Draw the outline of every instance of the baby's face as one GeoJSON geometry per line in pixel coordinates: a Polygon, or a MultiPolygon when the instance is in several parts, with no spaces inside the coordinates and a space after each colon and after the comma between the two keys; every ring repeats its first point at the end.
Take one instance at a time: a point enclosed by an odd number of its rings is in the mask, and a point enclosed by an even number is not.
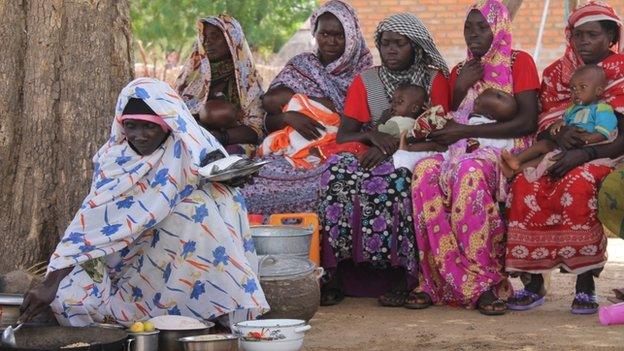
{"type": "Polygon", "coordinates": [[[423,93],[419,89],[407,88],[400,88],[395,91],[391,101],[391,115],[394,116],[417,117],[424,103],[425,97],[423,93]]]}
{"type": "Polygon", "coordinates": [[[475,100],[473,109],[473,113],[480,114],[491,118],[497,121],[507,121],[514,117],[517,108],[515,99],[513,95],[497,89],[489,88],[482,92],[475,100]]]}
{"type": "Polygon", "coordinates": [[[574,104],[579,105],[589,105],[599,100],[604,90],[600,81],[596,75],[592,74],[590,70],[575,74],[571,77],[570,85],[571,97],[574,104]]]}

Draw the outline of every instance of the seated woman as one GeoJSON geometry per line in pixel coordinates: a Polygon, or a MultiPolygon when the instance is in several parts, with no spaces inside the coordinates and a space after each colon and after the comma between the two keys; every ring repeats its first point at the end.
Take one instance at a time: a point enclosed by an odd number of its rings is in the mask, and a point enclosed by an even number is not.
{"type": "MultiPolygon", "coordinates": [[[[394,167],[391,157],[399,145],[399,138],[378,131],[376,127],[380,122],[384,111],[390,109],[390,98],[398,87],[404,84],[417,85],[426,88],[432,105],[441,105],[448,109],[448,69],[426,27],[412,14],[403,13],[387,17],[378,26],[374,36],[383,64],[365,71],[355,79],[348,91],[343,118],[337,136],[338,142],[358,141],[372,146],[360,157],[350,154],[337,155],[328,161],[329,167],[321,176],[321,200],[319,214],[324,235],[322,241],[322,266],[333,275],[332,281],[324,286],[321,303],[327,305],[338,303],[344,294],[356,296],[380,297],[379,302],[386,306],[402,306],[409,290],[418,281],[418,250],[414,241],[409,190],[411,174],[409,169],[394,167]]],[[[424,142],[419,151],[435,151],[437,146],[424,142]]]]}
{"type": "Polygon", "coordinates": [[[412,196],[416,237],[420,255],[421,278],[419,287],[412,292],[405,307],[425,308],[433,304],[447,304],[479,309],[483,314],[504,314],[506,309],[505,298],[512,293],[503,267],[505,227],[498,202],[504,200],[505,181],[498,168],[499,148],[483,145],[471,153],[466,153],[469,138],[514,139],[516,151],[527,146],[522,137],[533,132],[536,124],[539,80],[534,62],[528,53],[512,50],[512,39],[509,29],[511,25],[507,8],[498,0],[480,0],[470,7],[464,26],[464,35],[468,50],[468,59],[454,68],[450,79],[452,107],[456,123],[449,123],[442,129],[431,134],[433,140],[449,146],[448,156],[438,155],[422,160],[415,166],[412,184],[412,196]],[[514,95],[517,106],[516,114],[509,121],[468,126],[468,117],[479,94],[489,88],[494,88],[514,95]]]}
{"type": "Polygon", "coordinates": [[[542,177],[530,183],[523,174],[517,175],[513,183],[508,206],[509,229],[508,233],[506,267],[508,271],[516,273],[530,273],[532,278],[522,280],[528,283],[509,301],[509,308],[516,310],[527,310],[543,304],[546,292],[541,274],[557,268],[577,275],[575,291],[571,312],[577,314],[591,314],[597,311],[594,277],[598,277],[607,260],[606,251],[607,240],[597,214],[597,202],[598,190],[602,181],[613,169],[609,166],[592,162],[601,158],[619,158],[624,152],[624,62],[621,20],[612,8],[604,3],[592,1],[574,11],[569,17],[566,32],[568,42],[564,56],[545,69],[540,96],[543,111],[540,116],[538,139],[549,138],[557,143],[562,152],[554,158],[555,162],[542,177]],[[603,94],[603,102],[612,106],[618,119],[618,137],[610,143],[599,145],[586,145],[582,136],[585,131],[569,126],[563,126],[558,133],[551,133],[557,121],[561,120],[570,103],[570,77],[579,66],[594,64],[602,67],[607,79],[607,88],[603,94]]]}
{"type": "Polygon", "coordinates": [[[41,285],[32,289],[23,300],[21,321],[28,321],[50,303],[60,325],[85,326],[95,322],[115,322],[127,326],[160,315],[182,315],[208,321],[225,315],[230,323],[252,318],[269,309],[257,277],[257,258],[250,232],[244,200],[237,190],[224,184],[210,183],[198,177],[198,169],[206,155],[227,154],[214,137],[197,124],[180,98],[165,82],[143,77],[128,84],[119,96],[110,139],[94,156],[94,177],[90,191],[51,257],[46,278],[41,285]]]}
{"type": "MultiPolygon", "coordinates": [[[[315,99],[330,102],[336,112],[342,113],[347,89],[355,77],[372,64],[372,57],[365,43],[355,11],[349,4],[339,0],[330,0],[317,9],[311,16],[311,25],[317,45],[316,52],[302,53],[292,58],[274,80],[265,97],[264,105],[267,110],[272,112],[281,111],[280,99],[275,97],[279,92],[277,87],[287,87],[294,93],[305,95],[315,99]]],[[[280,155],[270,155],[265,158],[271,161],[254,180],[254,184],[246,187],[242,190],[247,200],[250,212],[265,215],[281,213],[316,212],[318,204],[318,187],[320,175],[325,169],[325,164],[310,169],[294,167],[286,158],[280,155]]],[[[266,128],[270,133],[288,126],[293,128],[309,141],[320,137],[319,129],[324,129],[321,124],[301,113],[292,111],[284,113],[266,115],[266,128]]]]}
{"type": "Polygon", "coordinates": [[[184,100],[188,108],[203,127],[209,130],[230,153],[246,154],[251,157],[263,136],[262,126],[264,113],[261,107],[261,98],[263,91],[259,75],[256,70],[252,55],[240,24],[230,15],[222,15],[202,19],[197,22],[198,31],[197,40],[189,57],[176,81],[176,90],[184,100]],[[225,104],[209,104],[210,100],[224,100],[234,107],[238,113],[230,113],[232,107],[225,104]],[[227,120],[217,117],[226,114],[227,120]]]}

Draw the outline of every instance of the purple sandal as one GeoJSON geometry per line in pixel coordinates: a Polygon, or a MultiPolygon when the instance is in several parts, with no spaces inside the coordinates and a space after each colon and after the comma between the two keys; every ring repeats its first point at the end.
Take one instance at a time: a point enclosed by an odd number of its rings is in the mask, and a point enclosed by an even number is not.
{"type": "Polygon", "coordinates": [[[542,305],[546,301],[544,296],[541,297],[537,294],[532,292],[525,289],[515,292],[513,299],[517,301],[522,299],[529,298],[532,302],[529,304],[521,304],[507,303],[508,310],[520,311],[524,311],[529,310],[542,305]]]}
{"type": "Polygon", "coordinates": [[[572,314],[577,314],[582,315],[593,314],[597,313],[598,309],[597,296],[594,294],[589,294],[582,292],[576,294],[573,301],[573,305],[576,303],[581,303],[587,305],[591,303],[595,305],[595,307],[572,308],[571,311],[572,314]]]}

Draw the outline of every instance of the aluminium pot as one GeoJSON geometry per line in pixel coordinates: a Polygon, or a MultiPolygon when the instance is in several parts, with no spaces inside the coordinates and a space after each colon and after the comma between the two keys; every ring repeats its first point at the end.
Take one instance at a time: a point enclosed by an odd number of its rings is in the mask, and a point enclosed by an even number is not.
{"type": "Polygon", "coordinates": [[[309,321],[318,310],[320,303],[320,291],[319,278],[323,273],[323,269],[317,266],[307,258],[280,256],[266,256],[260,259],[259,275],[260,283],[270,308],[269,312],[262,316],[262,318],[295,319],[309,321]]]}
{"type": "Polygon", "coordinates": [[[26,325],[15,333],[17,343],[17,347],[13,348],[4,346],[0,349],[4,350],[21,351],[48,351],[52,350],[73,351],[125,351],[126,340],[128,335],[125,331],[112,328],[86,327],[41,326],[28,326],[26,325]],[[61,347],[77,343],[86,343],[90,345],[88,346],[60,349],[61,347]]]}
{"type": "Polygon", "coordinates": [[[295,256],[305,258],[309,256],[311,242],[313,231],[312,227],[305,228],[293,225],[280,225],[276,226],[270,225],[263,225],[259,226],[252,226],[251,231],[256,251],[259,256],[270,255],[282,255],[295,256]]]}

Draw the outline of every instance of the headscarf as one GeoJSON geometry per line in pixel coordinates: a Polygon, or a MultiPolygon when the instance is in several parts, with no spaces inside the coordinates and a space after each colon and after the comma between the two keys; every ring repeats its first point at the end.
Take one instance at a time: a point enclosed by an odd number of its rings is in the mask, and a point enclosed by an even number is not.
{"type": "Polygon", "coordinates": [[[403,71],[393,71],[384,66],[379,69],[379,75],[388,97],[391,97],[398,86],[404,83],[420,86],[429,91],[432,83],[437,71],[442,71],[447,78],[449,74],[448,66],[438,50],[430,33],[424,24],[415,16],[409,13],[400,13],[391,16],[380,22],[375,33],[375,43],[378,50],[380,50],[381,38],[382,33],[388,31],[402,35],[410,39],[413,44],[415,55],[415,60],[411,67],[403,71]]]}
{"type": "Polygon", "coordinates": [[[197,114],[209,95],[210,86],[212,81],[210,60],[205,51],[203,43],[204,39],[203,29],[206,24],[212,25],[218,28],[223,32],[231,54],[236,81],[237,91],[240,102],[240,107],[244,114],[242,123],[256,130],[258,135],[262,135],[263,112],[261,108],[261,98],[263,94],[260,77],[256,70],[252,54],[242,29],[238,21],[229,15],[222,14],[218,16],[208,17],[197,21],[197,38],[192,52],[183,67],[181,73],[175,82],[176,90],[184,100],[192,114],[197,114]]]}
{"type": "MultiPolygon", "coordinates": [[[[570,15],[565,32],[567,43],[564,55],[552,66],[546,69],[544,73],[540,101],[542,105],[542,113],[539,118],[539,132],[543,131],[556,121],[562,118],[564,111],[570,104],[570,96],[569,83],[572,75],[576,69],[584,65],[584,63],[574,47],[572,35],[575,27],[589,22],[607,20],[617,23],[620,33],[620,42],[613,48],[616,53],[624,54],[624,26],[620,18],[612,7],[601,1],[591,1],[579,7],[570,15]]],[[[609,83],[606,90],[603,94],[604,101],[611,104],[613,108],[624,114],[624,84],[622,80],[624,67],[623,59],[619,57],[609,65],[598,64],[604,69],[609,83]]],[[[608,58],[604,61],[610,61],[614,58],[608,58]]]]}
{"type": "MultiPolygon", "coordinates": [[[[493,34],[493,39],[490,47],[488,51],[481,59],[484,71],[484,75],[479,88],[482,91],[488,88],[492,88],[504,91],[508,93],[513,93],[512,74],[512,46],[511,21],[507,7],[498,0],[481,0],[469,7],[466,19],[472,10],[478,10],[486,20],[490,27],[493,34]]],[[[474,54],[467,48],[468,60],[474,59],[474,54]]]]}
{"type": "Polygon", "coordinates": [[[214,137],[198,125],[183,101],[167,83],[151,78],[140,78],[128,84],[121,92],[118,99],[110,137],[93,158],[94,174],[90,192],[67,229],[51,258],[48,270],[52,271],[72,266],[122,250],[139,237],[144,232],[163,220],[171,213],[174,207],[192,193],[200,184],[198,173],[201,161],[210,151],[219,150],[227,155],[224,149],[214,137]],[[142,99],[170,128],[171,132],[163,144],[153,154],[142,156],[131,149],[123,133],[121,118],[124,109],[130,98],[142,99]]]}
{"type": "Polygon", "coordinates": [[[366,45],[355,10],[348,4],[339,0],[330,0],[316,10],[312,15],[310,19],[312,30],[316,31],[318,20],[320,16],[326,13],[331,13],[340,21],[344,30],[345,42],[345,50],[341,57],[326,66],[321,63],[317,53],[302,53],[292,58],[285,66],[271,84],[271,88],[282,85],[291,88],[295,93],[307,95],[311,97],[325,97],[330,99],[339,112],[343,111],[346,94],[348,88],[357,75],[372,65],[372,55],[366,45]]]}

